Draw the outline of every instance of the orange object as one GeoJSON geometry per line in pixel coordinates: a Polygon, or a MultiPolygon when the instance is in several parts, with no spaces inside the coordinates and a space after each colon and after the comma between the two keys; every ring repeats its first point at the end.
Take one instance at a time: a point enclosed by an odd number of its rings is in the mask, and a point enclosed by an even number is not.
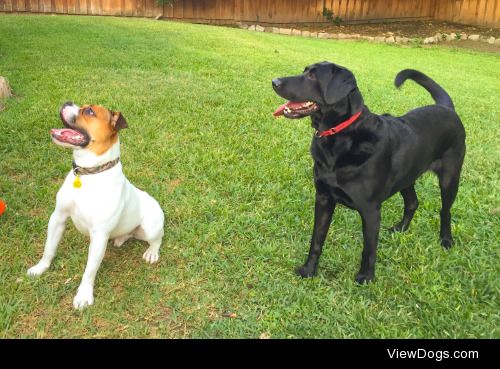
{"type": "Polygon", "coordinates": [[[6,208],[6,206],[4,202],[0,199],[0,217],[3,214],[6,208]]]}

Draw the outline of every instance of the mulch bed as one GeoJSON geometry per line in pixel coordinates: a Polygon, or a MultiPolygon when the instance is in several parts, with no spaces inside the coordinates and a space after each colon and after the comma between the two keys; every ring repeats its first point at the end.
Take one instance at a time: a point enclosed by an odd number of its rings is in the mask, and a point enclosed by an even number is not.
{"type": "Polygon", "coordinates": [[[385,36],[389,31],[396,36],[412,38],[433,36],[437,33],[456,33],[479,34],[483,36],[500,38],[500,29],[479,27],[475,26],[435,21],[409,21],[407,22],[375,23],[335,25],[316,25],[312,24],[306,25],[297,25],[291,28],[313,31],[335,33],[340,33],[359,34],[369,36],[385,36]]]}
{"type": "MultiPolygon", "coordinates": [[[[354,34],[359,34],[363,36],[387,36],[391,35],[410,38],[424,38],[436,35],[437,33],[446,34],[455,33],[478,34],[482,36],[500,38],[500,29],[496,28],[490,28],[451,23],[442,21],[430,21],[412,21],[379,23],[375,23],[330,25],[318,24],[304,24],[288,25],[288,27],[313,32],[320,32],[354,34]]],[[[481,51],[489,51],[500,52],[500,45],[491,45],[487,43],[464,40],[466,41],[447,43],[440,43],[439,46],[450,47],[458,47],[471,49],[481,51]]]]}

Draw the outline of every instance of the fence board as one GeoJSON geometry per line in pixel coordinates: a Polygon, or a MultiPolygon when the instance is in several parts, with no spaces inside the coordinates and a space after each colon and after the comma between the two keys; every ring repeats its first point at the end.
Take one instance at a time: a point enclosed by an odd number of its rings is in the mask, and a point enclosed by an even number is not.
{"type": "Polygon", "coordinates": [[[26,7],[26,1],[24,0],[17,0],[17,11],[20,12],[24,12],[28,10],[29,8],[26,7]]]}
{"type": "MultiPolygon", "coordinates": [[[[36,0],[29,0],[28,2],[29,6],[27,7],[27,11],[34,12],[38,12],[38,1],[36,0]]],[[[0,11],[2,8],[0,4],[0,6],[0,11]]]]}
{"type": "Polygon", "coordinates": [[[490,16],[486,19],[487,24],[491,24],[493,25],[497,24],[497,26],[500,22],[500,0],[495,0],[490,16]]]}
{"type": "Polygon", "coordinates": [[[51,13],[53,11],[52,8],[52,1],[50,0],[42,0],[43,11],[51,13]]]}
{"type": "Polygon", "coordinates": [[[123,17],[124,16],[132,16],[136,15],[136,13],[137,5],[135,1],[131,0],[122,0],[122,9],[121,9],[123,17]]]}
{"type": "Polygon", "coordinates": [[[53,11],[57,13],[65,13],[64,4],[64,0],[54,0],[54,6],[55,4],[53,11]]]}
{"type": "Polygon", "coordinates": [[[77,5],[76,9],[75,14],[87,14],[87,0],[77,0],[77,5]]]}
{"type": "Polygon", "coordinates": [[[12,6],[12,0],[4,0],[3,3],[3,10],[8,12],[13,11],[12,6]]]}
{"type": "Polygon", "coordinates": [[[500,27],[500,11],[499,0],[442,0],[440,1],[436,0],[435,7],[434,18],[441,20],[446,20],[451,22],[471,24],[496,27],[496,28],[500,27]]]}

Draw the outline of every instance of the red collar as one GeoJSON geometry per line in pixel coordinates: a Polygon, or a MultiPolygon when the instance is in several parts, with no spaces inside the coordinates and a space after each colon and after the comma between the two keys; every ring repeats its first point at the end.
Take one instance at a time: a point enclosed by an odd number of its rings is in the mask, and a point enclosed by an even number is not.
{"type": "Polygon", "coordinates": [[[359,112],[352,116],[347,120],[341,123],[330,129],[320,132],[321,131],[316,131],[315,135],[318,137],[324,137],[334,135],[340,132],[356,121],[359,116],[361,115],[362,111],[359,111],[359,112]]]}

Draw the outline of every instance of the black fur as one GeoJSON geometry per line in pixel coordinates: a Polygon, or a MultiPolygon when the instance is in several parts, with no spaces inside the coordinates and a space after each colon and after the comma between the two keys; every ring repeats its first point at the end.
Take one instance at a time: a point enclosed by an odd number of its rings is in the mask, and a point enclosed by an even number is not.
{"type": "Polygon", "coordinates": [[[314,227],[309,255],[305,264],[296,270],[301,277],[311,277],[316,273],[319,260],[335,207],[339,203],[358,211],[361,217],[364,242],[360,269],[355,280],[360,283],[372,280],[375,274],[375,263],[380,224],[380,211],[382,203],[394,194],[400,192],[404,201],[404,213],[401,221],[391,228],[392,231],[406,231],[418,206],[414,183],[424,172],[431,170],[438,175],[442,201],[440,238],[442,246],[449,248],[452,244],[450,209],[457,193],[461,169],[465,153],[465,131],[448,94],[435,82],[420,72],[413,70],[404,70],[397,75],[395,83],[399,88],[406,79],[412,79],[426,89],[436,101],[436,105],[417,108],[400,117],[373,114],[365,105],[354,76],[348,69],[328,62],[312,64],[300,75],[273,80],[273,87],[278,95],[291,101],[300,102],[313,101],[319,106],[319,110],[311,114],[312,126],[320,131],[330,129],[360,111],[362,115],[345,130],[335,135],[321,138],[316,136],[312,138],[311,151],[314,162],[314,177],[316,196],[314,227]]]}

